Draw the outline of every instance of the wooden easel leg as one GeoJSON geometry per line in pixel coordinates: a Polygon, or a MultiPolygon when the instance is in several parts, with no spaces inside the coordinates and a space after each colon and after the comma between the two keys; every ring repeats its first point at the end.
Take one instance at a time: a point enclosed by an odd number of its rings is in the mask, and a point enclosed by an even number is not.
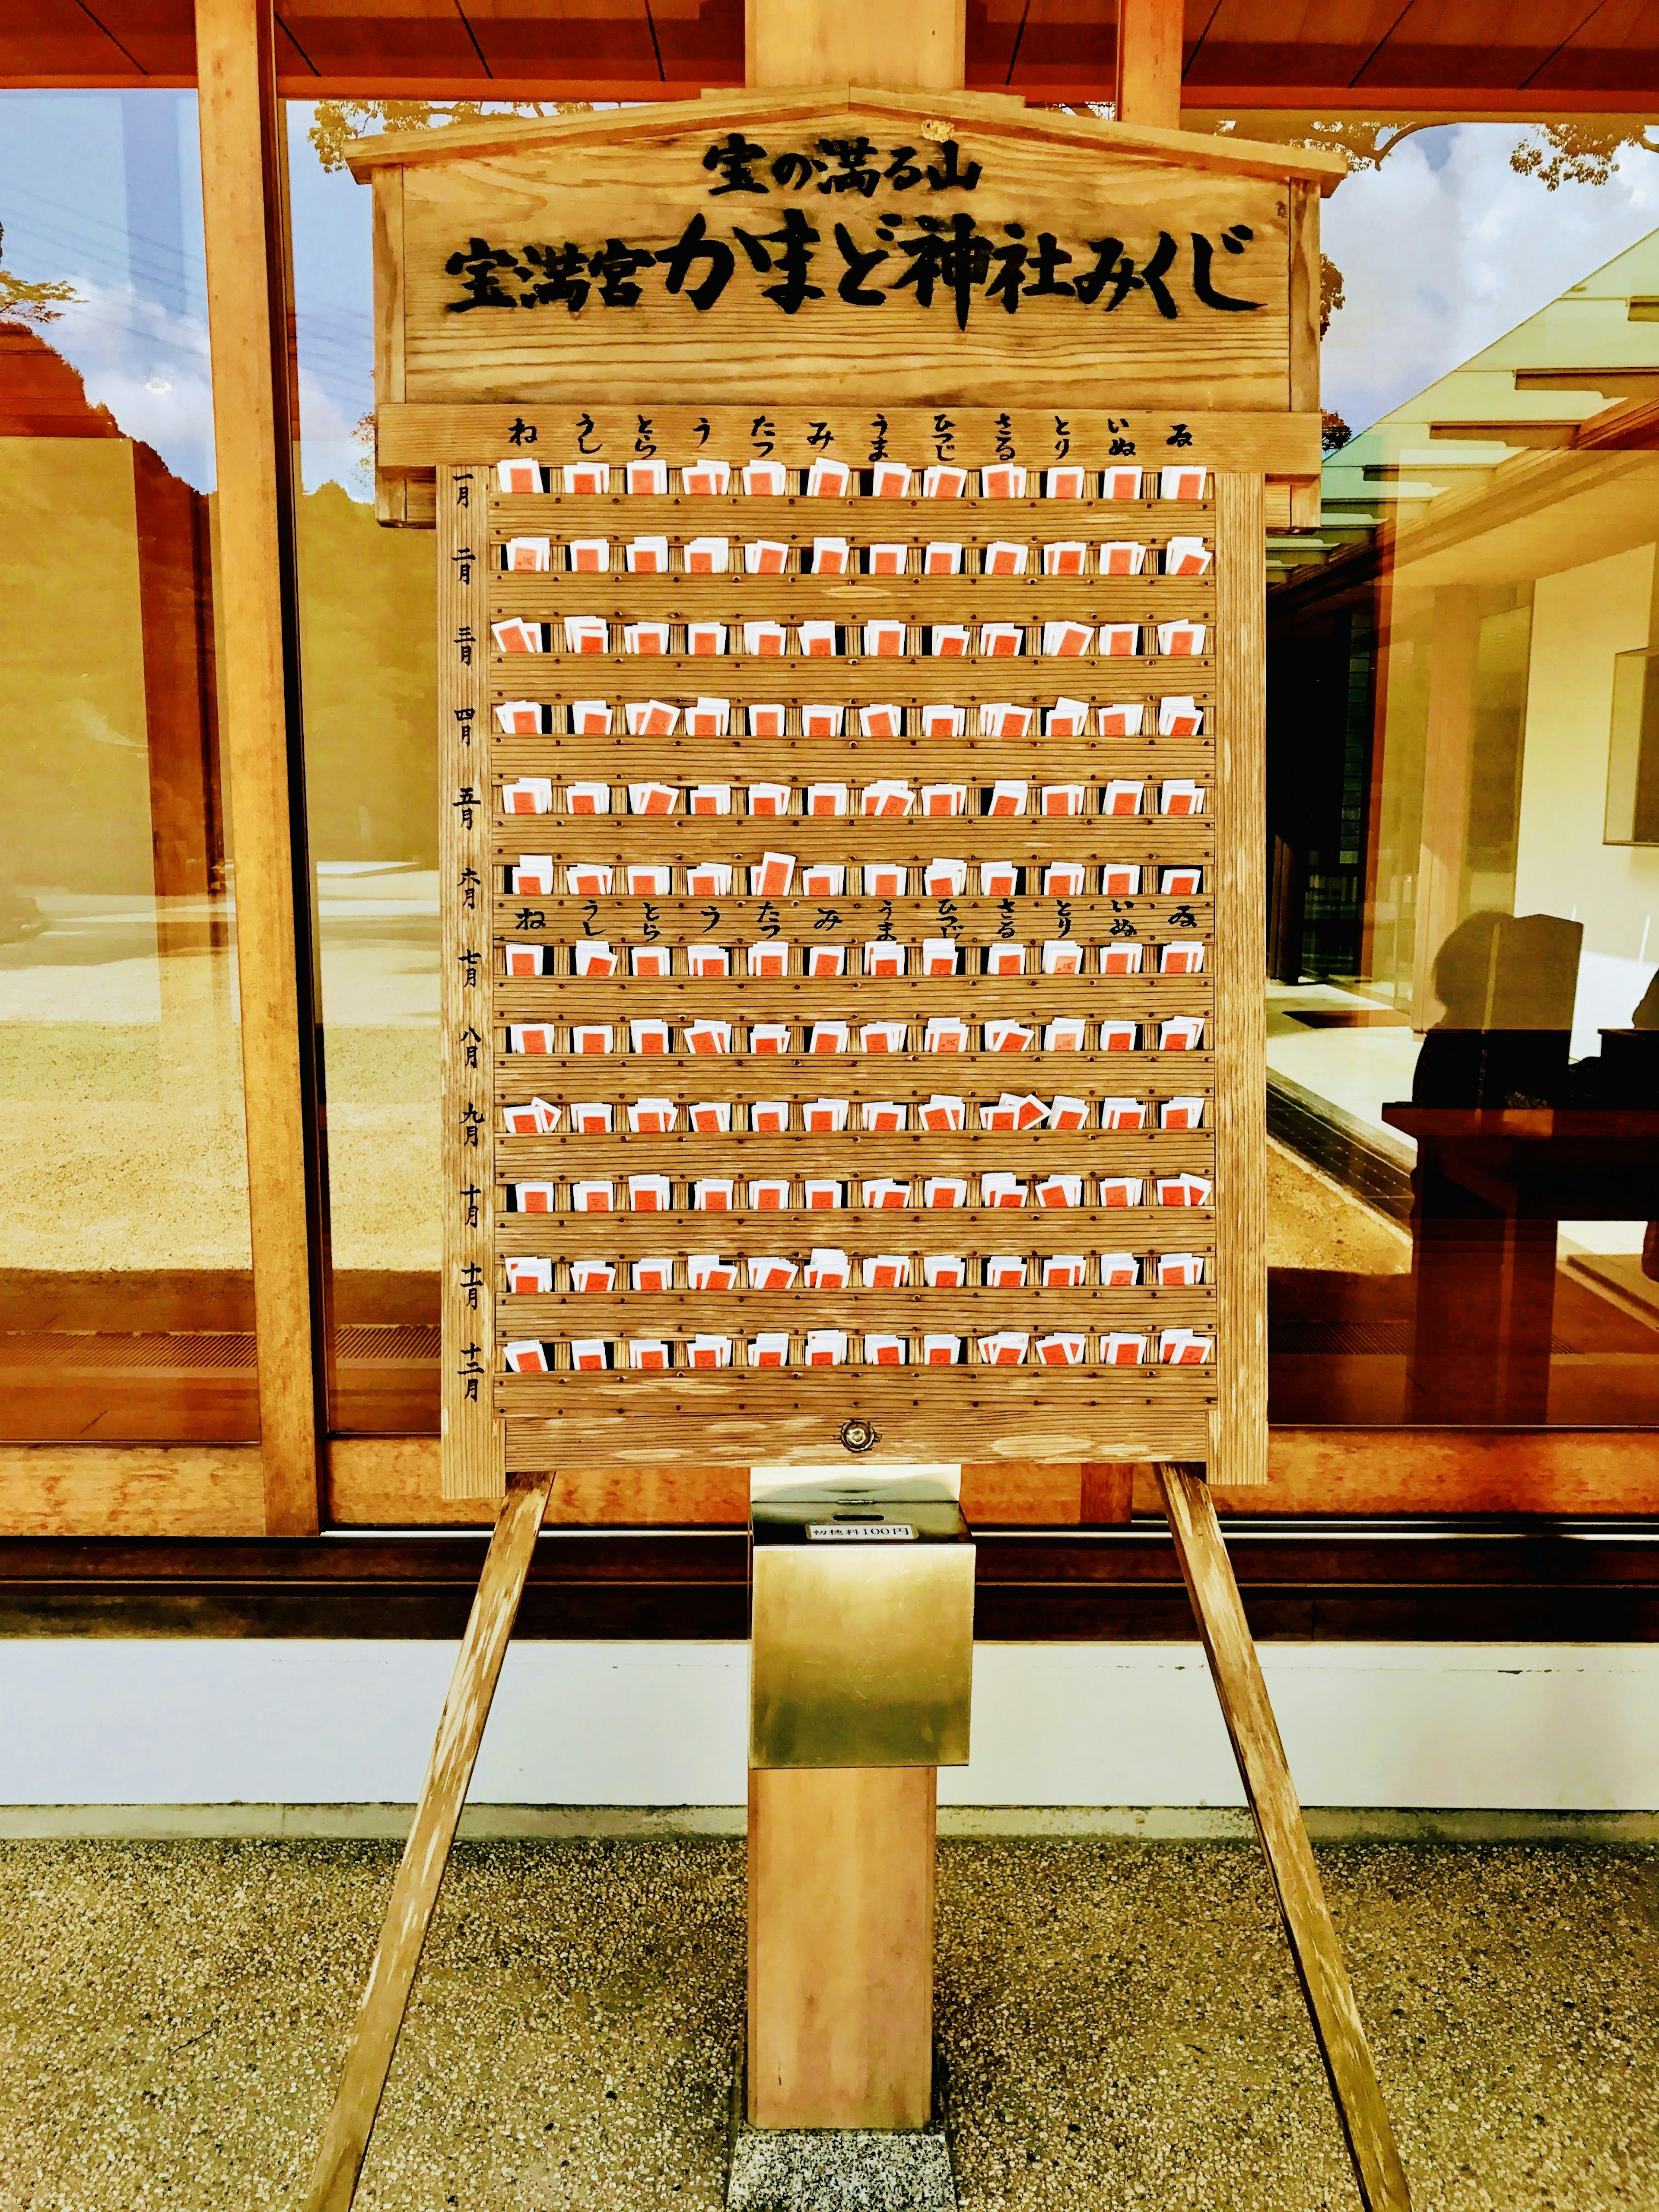
{"type": "Polygon", "coordinates": [[[1366,2212],[1409,2212],[1409,2193],[1261,1669],[1209,1492],[1202,1474],[1179,1463],[1158,1463],[1156,1469],[1172,1533],[1241,1775],[1281,1910],[1291,1951],[1366,2212]]]}
{"type": "Polygon", "coordinates": [[[554,1478],[511,1474],[450,1685],[405,1850],[395,1880],[377,1952],[351,2037],[340,2082],[304,2198],[305,2212],[349,2212],[398,2037],[554,1478]]]}

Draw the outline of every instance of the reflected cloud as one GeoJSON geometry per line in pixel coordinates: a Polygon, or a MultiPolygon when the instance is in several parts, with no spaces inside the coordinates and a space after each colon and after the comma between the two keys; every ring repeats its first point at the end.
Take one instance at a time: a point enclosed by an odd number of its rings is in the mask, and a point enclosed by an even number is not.
{"type": "Polygon", "coordinates": [[[1346,305],[1334,318],[1322,350],[1322,403],[1358,431],[1493,342],[1659,224],[1659,158],[1635,148],[1620,153],[1605,185],[1563,181],[1553,189],[1513,167],[1511,156],[1532,135],[1524,125],[1449,125],[1416,135],[1390,151],[1375,170],[1358,172],[1346,179],[1322,210],[1322,247],[1343,273],[1346,305]]]}
{"type": "Polygon", "coordinates": [[[70,270],[80,300],[64,307],[60,318],[42,332],[47,343],[82,375],[89,404],[107,408],[124,435],[145,442],[157,452],[172,472],[203,492],[215,486],[211,385],[207,328],[201,318],[172,311],[128,285],[100,285],[70,270]]]}

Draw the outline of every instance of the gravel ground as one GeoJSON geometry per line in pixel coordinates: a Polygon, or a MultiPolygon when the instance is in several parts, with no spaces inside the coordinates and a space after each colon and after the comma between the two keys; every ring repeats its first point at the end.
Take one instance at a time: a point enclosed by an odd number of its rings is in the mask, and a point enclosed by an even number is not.
{"type": "MultiPolygon", "coordinates": [[[[1241,1846],[952,1842],[941,1848],[939,2008],[964,2212],[1077,2212],[1145,2202],[1228,2212],[1346,2212],[1357,2203],[1259,1860],[1241,1846]]],[[[296,1844],[8,1844],[0,1853],[0,2212],[207,2212],[295,2204],[367,1966],[395,1857],[386,1845],[296,1844]]],[[[719,2204],[728,2067],[743,2002],[742,1847],[724,1840],[465,1845],[458,1850],[357,2203],[368,2212],[653,2212],[719,2204]]],[[[1651,2212],[1659,2203],[1659,1929],[1654,1852],[1348,1846],[1320,1854],[1420,2212],[1651,2212]]]]}

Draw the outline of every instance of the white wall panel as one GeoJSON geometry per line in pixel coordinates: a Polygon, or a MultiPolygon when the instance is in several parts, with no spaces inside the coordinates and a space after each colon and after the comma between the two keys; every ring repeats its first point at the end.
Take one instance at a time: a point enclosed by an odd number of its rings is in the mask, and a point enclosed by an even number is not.
{"type": "MultiPolygon", "coordinates": [[[[427,1642],[51,1639],[0,1641],[0,1802],[12,1805],[408,1802],[416,1793],[455,1647],[427,1642]]],[[[1263,1646],[1264,1664],[1299,1790],[1311,1805],[1615,1810],[1659,1808],[1659,1646],[1289,1644],[1263,1646]]],[[[507,1804],[732,1805],[743,1800],[747,1653],[741,1643],[526,1643],[511,1646],[476,1778],[474,1801],[507,1804]]],[[[954,1805],[1234,1806],[1241,1795],[1201,1654],[1194,1644],[981,1645],[976,1652],[973,1765],[941,1773],[941,1802],[954,1805]]]]}

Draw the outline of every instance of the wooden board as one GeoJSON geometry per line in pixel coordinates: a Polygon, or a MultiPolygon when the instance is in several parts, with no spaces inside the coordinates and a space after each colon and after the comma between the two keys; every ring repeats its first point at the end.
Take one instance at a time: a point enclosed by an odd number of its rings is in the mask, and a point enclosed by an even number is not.
{"type": "Polygon", "coordinates": [[[1266,1478],[1260,976],[1263,532],[1317,476],[1317,161],[1026,112],[1006,102],[834,92],[463,132],[353,156],[376,191],[378,453],[386,520],[439,523],[446,912],[446,1497],[495,1495],[505,1468],[811,1462],[846,1449],[1017,1462],[1207,1458],[1218,1482],[1266,1478]]]}
{"type": "Polygon", "coordinates": [[[1218,1284],[1221,1316],[1218,1355],[1220,1389],[1208,1456],[1211,1480],[1226,1487],[1267,1482],[1267,1422],[1266,1109],[1265,901],[1265,600],[1257,574],[1264,534],[1261,482],[1236,476],[1220,479],[1218,494],[1218,635],[1222,641],[1218,698],[1218,807],[1228,833],[1217,842],[1215,960],[1218,995],[1227,1010],[1227,1049],[1217,1055],[1217,1176],[1226,1195],[1227,1233],[1218,1240],[1218,1284]]]}
{"type": "Polygon", "coordinates": [[[971,118],[1010,139],[1097,154],[1103,149],[1219,177],[1308,181],[1328,196],[1349,170],[1346,153],[1207,132],[1177,131],[1158,125],[1103,122],[1094,116],[1028,105],[1022,94],[979,90],[954,91],[948,96],[834,82],[806,89],[709,91],[696,101],[652,103],[619,111],[591,110],[532,120],[500,114],[446,128],[441,136],[423,128],[358,138],[346,150],[347,167],[360,182],[385,169],[451,166],[459,160],[520,155],[552,143],[567,149],[646,143],[676,128],[696,131],[711,123],[775,127],[856,107],[913,132],[948,110],[954,118],[971,118]]]}
{"type": "MultiPolygon", "coordinates": [[[[380,228],[384,255],[398,259],[380,295],[401,324],[401,397],[412,403],[568,401],[591,408],[648,396],[659,405],[854,404],[878,390],[886,407],[981,405],[994,392],[1025,406],[1064,410],[1105,387],[1129,408],[1163,409],[1172,390],[1193,410],[1283,412],[1291,405],[1291,269],[1305,234],[1291,235],[1289,155],[1276,174],[1210,160],[1197,137],[1165,151],[1146,134],[1068,129],[1061,118],[960,106],[955,115],[829,94],[761,107],[675,109],[599,134],[586,118],[448,147],[448,159],[391,165],[401,179],[401,216],[380,228]]],[[[357,173],[388,174],[389,154],[358,149],[357,173]]]]}
{"type": "MultiPolygon", "coordinates": [[[[488,471],[444,471],[439,485],[450,838],[482,803],[489,831],[462,856],[445,963],[452,1029],[453,1261],[445,1288],[463,1359],[446,1358],[452,1414],[484,1432],[468,1365],[489,1271],[501,1442],[453,1479],[468,1496],[507,1466],[820,1460],[858,1423],[890,1454],[1045,1459],[1205,1454],[1226,1363],[1217,1351],[1215,952],[1222,676],[1232,643],[1213,573],[1167,574],[1173,539],[1216,546],[1214,501],[1105,498],[1097,464],[1088,497],[951,498],[690,494],[563,489],[575,439],[538,447],[535,492],[491,488],[488,471]],[[781,623],[782,654],[620,652],[630,617],[668,624],[671,647],[708,620],[781,623]],[[1047,625],[1127,623],[1150,646],[1167,620],[1196,624],[1195,653],[1060,656],[1047,625]],[[901,574],[816,574],[811,549],[824,536],[902,548],[901,574]],[[937,618],[983,647],[985,623],[1005,623],[1026,649],[1006,658],[927,653],[937,618]],[[687,738],[679,722],[716,682],[730,711],[723,736],[687,738]],[[472,1173],[493,1152],[493,1238],[479,1259],[472,1173]],[[1144,544],[1153,574],[1095,574],[1102,543],[1144,544]],[[720,532],[734,568],[689,575],[683,547],[720,532]],[[972,574],[995,543],[1024,545],[1028,575],[972,574]],[[622,548],[653,538],[669,547],[665,573],[629,574],[622,548]],[[872,655],[857,618],[900,622],[906,652],[872,655]],[[567,617],[605,623],[604,652],[568,651],[567,617]],[[927,544],[959,544],[967,574],[922,574],[927,544]],[[1087,545],[1079,575],[1045,575],[1045,546],[1087,545]],[[1153,735],[1164,699],[1193,701],[1188,734],[1153,735]],[[779,574],[750,574],[742,548],[757,537],[783,550],[779,574]],[[995,1125],[1004,1097],[1039,1099],[1038,1126],[995,1125]],[[901,784],[908,814],[865,814],[864,792],[901,784]],[[811,784],[845,786],[841,815],[804,814],[811,784]],[[855,649],[819,658],[798,649],[815,621],[855,649]],[[659,736],[625,730],[653,696],[673,710],[659,736]],[[1040,729],[1066,696],[1088,709],[1072,735],[1040,729]],[[817,1247],[846,1255],[846,1279],[807,1279],[817,1247]],[[1166,1330],[1200,1339],[1199,1364],[1166,1364],[1166,1330]],[[960,1021],[963,1049],[929,1051],[929,1020],[960,1021]],[[858,726],[872,696],[896,707],[890,738],[858,726]],[[845,1332],[835,1365],[811,1365],[813,1330],[845,1332]],[[923,718],[941,703],[962,709],[956,735],[929,737],[923,718]],[[785,852],[799,878],[763,890],[767,853],[785,852]],[[986,1339],[1007,1330],[1020,1364],[992,1371],[986,1339]],[[1195,813],[1161,811],[1173,778],[1195,786],[1195,813]],[[573,572],[573,549],[604,538],[606,568],[573,572]],[[999,735],[992,710],[1009,698],[1031,726],[999,735]],[[1097,726],[1116,702],[1143,725],[1127,736],[1097,726]],[[960,891],[927,882],[941,858],[965,872],[960,891]],[[781,713],[775,735],[740,728],[770,702],[781,713]],[[611,728],[570,726],[602,695],[611,728]],[[1133,1280],[1114,1282],[1101,1255],[1130,1254],[1133,1280]],[[844,1126],[815,1129],[813,1101],[829,1098],[844,1126]],[[628,886],[637,867],[665,869],[661,890],[628,886]],[[814,701],[841,724],[834,735],[805,726],[814,701]],[[959,812],[918,817],[929,787],[959,812]],[[930,939],[954,971],[920,973],[930,939]],[[819,866],[844,872],[839,888],[809,890],[819,866]],[[1134,1340],[1142,1362],[1118,1364],[1114,1336],[1134,1340]],[[795,1270],[786,1286],[764,1281],[767,1258],[795,1270]],[[696,791],[730,811],[687,816],[696,791]],[[688,973],[714,947],[726,973],[688,973]],[[487,876],[487,913],[461,902],[487,876]],[[469,1063],[484,1012],[491,1050],[469,1063]],[[752,814],[772,783],[782,815],[752,814]],[[1164,1280],[1160,1253],[1195,1260],[1164,1280]],[[696,1339],[730,1364],[698,1368],[696,1339]],[[730,1273],[693,1276],[699,1251],[730,1273]],[[544,1127],[513,1127],[540,1099],[544,1127]],[[1100,1103],[1128,1098],[1131,1127],[1100,1103]],[[930,1365],[930,1334],[955,1356],[930,1365]],[[930,1284],[929,1261],[960,1263],[930,1284]]],[[[1242,769],[1260,734],[1243,713],[1242,769]]]]}

